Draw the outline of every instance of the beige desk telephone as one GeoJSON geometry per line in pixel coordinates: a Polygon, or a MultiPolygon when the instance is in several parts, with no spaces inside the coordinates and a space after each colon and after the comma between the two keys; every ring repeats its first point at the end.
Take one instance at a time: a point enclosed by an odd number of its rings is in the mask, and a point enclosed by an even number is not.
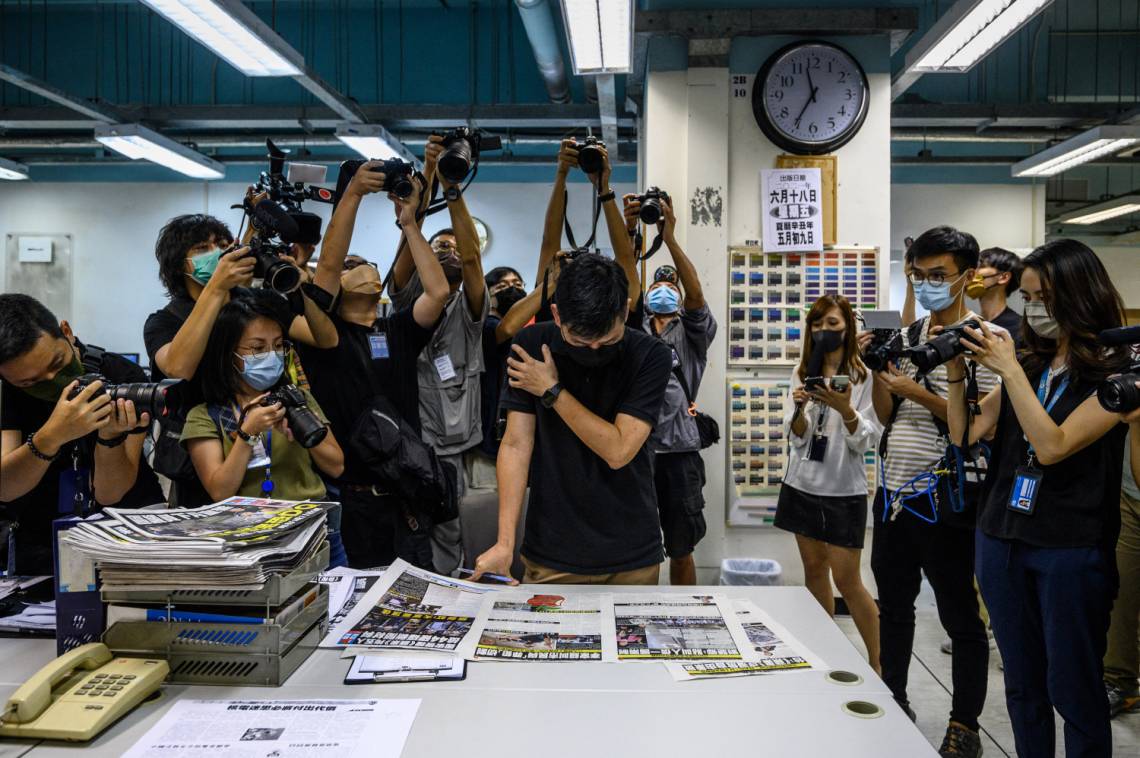
{"type": "Polygon", "coordinates": [[[0,737],[16,737],[78,741],[90,740],[127,713],[158,688],[169,672],[169,664],[163,660],[127,658],[113,658],[109,649],[101,643],[90,643],[71,650],[48,664],[17,689],[0,711],[0,737]]]}

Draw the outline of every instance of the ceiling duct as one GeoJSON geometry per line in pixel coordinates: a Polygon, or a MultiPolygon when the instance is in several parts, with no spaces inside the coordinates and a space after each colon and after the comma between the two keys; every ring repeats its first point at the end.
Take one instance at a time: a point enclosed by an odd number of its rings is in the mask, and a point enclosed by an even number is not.
{"type": "Polygon", "coordinates": [[[547,0],[516,0],[516,4],[532,48],[538,69],[546,87],[551,103],[567,103],[571,100],[566,66],[561,51],[553,14],[547,0]]]}

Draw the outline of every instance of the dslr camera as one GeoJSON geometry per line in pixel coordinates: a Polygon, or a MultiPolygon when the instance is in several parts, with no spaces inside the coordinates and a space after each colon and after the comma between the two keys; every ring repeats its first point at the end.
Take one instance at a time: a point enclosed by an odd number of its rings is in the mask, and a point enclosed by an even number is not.
{"type": "Polygon", "coordinates": [[[115,402],[121,399],[132,401],[138,414],[149,413],[152,420],[167,415],[166,398],[168,389],[179,382],[176,380],[167,380],[157,383],[132,383],[116,385],[109,382],[103,375],[96,373],[90,373],[80,376],[72,392],[68,396],[68,400],[73,399],[90,384],[99,381],[104,383],[95,396],[106,394],[115,402]]]}
{"type": "Polygon", "coordinates": [[[260,401],[260,405],[267,406],[280,403],[285,411],[289,427],[295,440],[306,449],[314,447],[324,439],[328,432],[327,427],[308,406],[304,393],[291,383],[279,387],[268,394],[260,401]]]}
{"type": "Polygon", "coordinates": [[[668,193],[655,186],[648,187],[645,193],[637,198],[641,204],[639,214],[640,221],[647,225],[654,225],[660,222],[664,216],[662,205],[662,201],[671,202],[668,193]]]}
{"type": "Polygon", "coordinates": [[[584,141],[577,146],[578,154],[578,165],[586,174],[596,174],[601,172],[605,164],[603,151],[606,147],[605,143],[594,136],[590,135],[586,137],[584,141]]]}
{"type": "Polygon", "coordinates": [[[301,203],[306,200],[333,203],[333,192],[321,187],[307,186],[302,182],[289,182],[284,173],[286,153],[275,146],[271,139],[266,139],[270,171],[262,172],[252,194],[264,196],[255,204],[249,196],[239,207],[244,208],[255,233],[249,244],[251,256],[255,259],[254,276],[263,280],[265,287],[284,294],[291,293],[303,282],[300,269],[282,257],[290,254],[290,244],[295,243],[315,244],[320,241],[322,220],[318,215],[301,210],[301,203]]]}
{"type": "Polygon", "coordinates": [[[924,344],[915,346],[902,351],[901,356],[909,359],[923,374],[927,373],[958,355],[966,352],[966,348],[962,343],[963,338],[970,339],[965,331],[968,327],[980,331],[981,323],[974,319],[970,319],[960,324],[945,328],[942,332],[924,344]]]}
{"type": "Polygon", "coordinates": [[[901,316],[898,311],[869,311],[862,314],[865,329],[871,332],[873,338],[862,355],[863,362],[871,371],[878,372],[887,370],[888,364],[898,359],[902,355],[901,316]]]}
{"type": "Polygon", "coordinates": [[[1097,394],[1099,402],[1105,410],[1115,413],[1128,413],[1140,407],[1140,389],[1135,385],[1140,379],[1140,359],[1137,355],[1137,351],[1140,346],[1140,326],[1134,326],[1105,330],[1098,335],[1098,342],[1107,347],[1120,347],[1124,346],[1132,351],[1132,363],[1125,372],[1105,379],[1098,388],[1097,394]]]}
{"type": "MultiPolygon", "coordinates": [[[[393,194],[402,199],[409,197],[414,190],[413,179],[415,168],[413,164],[396,157],[380,161],[380,165],[372,167],[371,171],[384,174],[385,179],[382,191],[393,194]]],[[[366,161],[362,160],[348,160],[341,163],[335,193],[335,197],[337,201],[342,197],[353,177],[366,161]]]]}
{"type": "Polygon", "coordinates": [[[458,184],[464,180],[473,168],[477,168],[482,152],[502,149],[502,139],[498,136],[492,135],[481,130],[463,126],[435,136],[441,136],[444,149],[438,160],[438,172],[451,183],[458,184]]]}

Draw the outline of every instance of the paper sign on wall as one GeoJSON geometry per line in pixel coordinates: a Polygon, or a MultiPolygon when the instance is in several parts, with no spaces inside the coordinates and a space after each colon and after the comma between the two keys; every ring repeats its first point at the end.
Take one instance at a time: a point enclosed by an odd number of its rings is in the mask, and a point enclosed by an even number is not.
{"type": "Polygon", "coordinates": [[[53,241],[51,237],[43,237],[19,236],[18,241],[18,262],[23,263],[52,263],[53,241]]]}
{"type": "Polygon", "coordinates": [[[765,169],[761,171],[762,193],[763,234],[762,243],[764,252],[823,251],[821,173],[819,168],[776,169],[765,169]]]}

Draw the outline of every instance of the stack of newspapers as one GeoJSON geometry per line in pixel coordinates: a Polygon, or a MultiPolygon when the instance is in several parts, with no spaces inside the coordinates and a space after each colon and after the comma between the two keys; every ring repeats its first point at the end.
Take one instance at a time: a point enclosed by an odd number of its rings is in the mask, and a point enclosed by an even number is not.
{"type": "Polygon", "coordinates": [[[100,573],[102,590],[154,590],[200,588],[245,590],[261,588],[271,575],[288,573],[318,553],[327,536],[326,513],[333,503],[296,502],[237,497],[195,509],[137,510],[105,509],[97,519],[80,522],[60,536],[70,547],[94,560],[100,573]]]}

